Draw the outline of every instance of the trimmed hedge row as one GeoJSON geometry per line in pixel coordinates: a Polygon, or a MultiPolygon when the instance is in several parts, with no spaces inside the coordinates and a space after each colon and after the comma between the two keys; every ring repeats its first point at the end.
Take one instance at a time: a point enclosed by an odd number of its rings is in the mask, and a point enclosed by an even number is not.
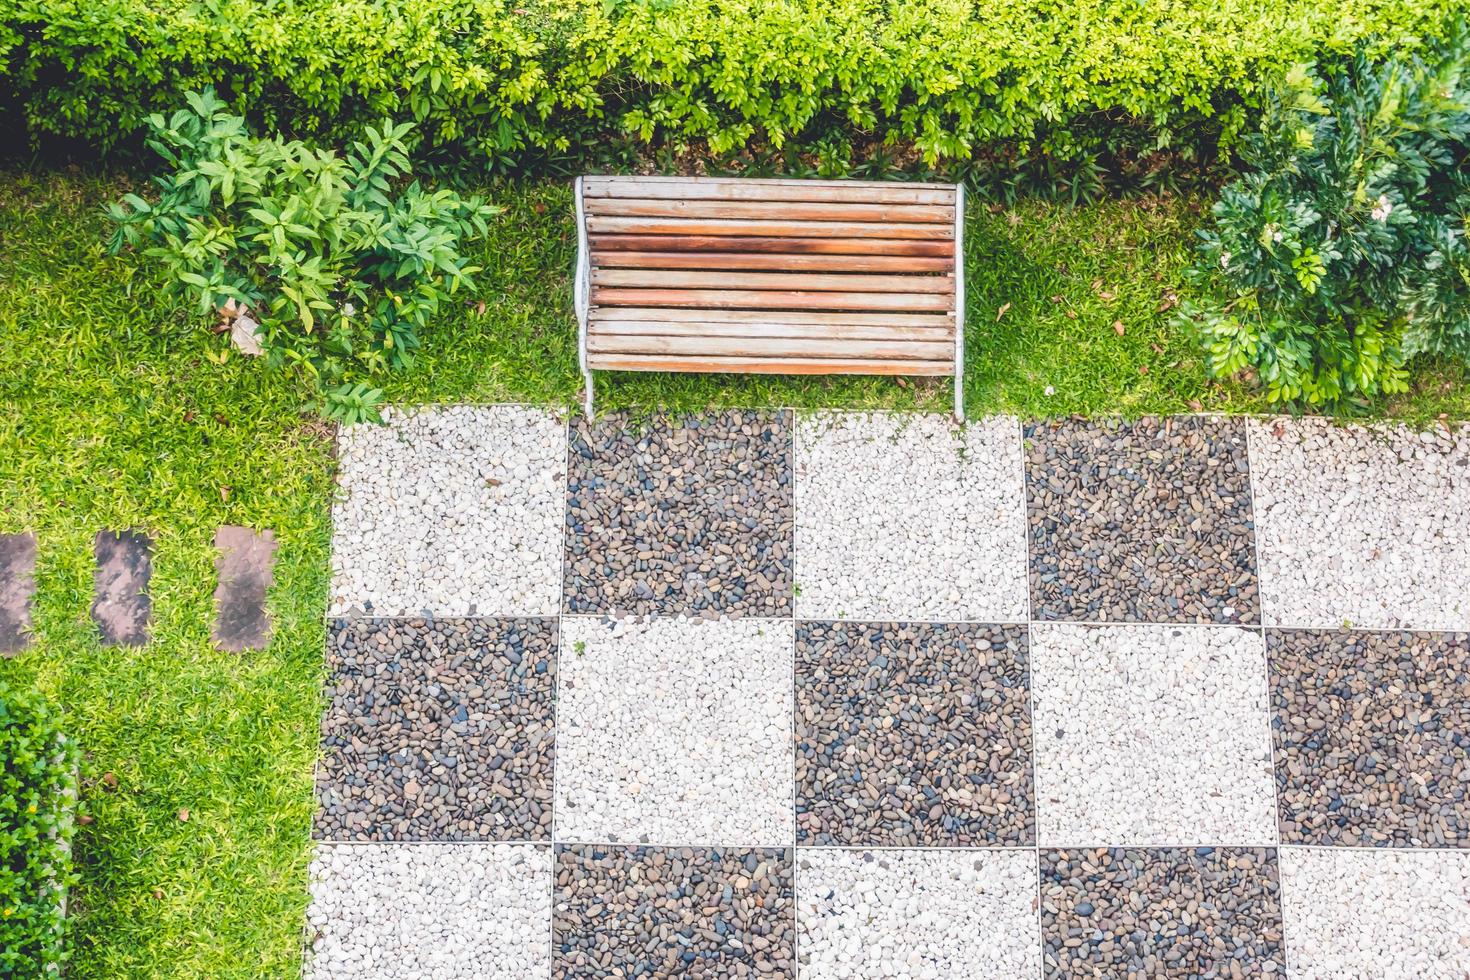
{"type": "Polygon", "coordinates": [[[1217,139],[1228,146],[1264,82],[1280,70],[1368,37],[1392,48],[1440,34],[1458,0],[1241,0],[837,0],[817,4],[793,0],[9,0],[0,11],[0,98],[34,136],[79,138],[105,151],[138,132],[147,113],[177,108],[185,91],[213,84],[234,109],[277,132],[344,137],[369,120],[414,118],[431,143],[512,166],[559,155],[593,155],[613,137],[679,149],[686,143],[718,155],[750,146],[809,145],[829,137],[895,144],[929,162],[966,158],[999,140],[1069,156],[1104,117],[1133,119],[1152,146],[1210,153],[1217,139]]]}
{"type": "Polygon", "coordinates": [[[62,900],[73,880],[70,846],[77,792],[77,753],[73,744],[61,734],[56,713],[34,693],[12,689],[0,680],[0,977],[34,978],[59,976],[66,956],[62,900]]]}

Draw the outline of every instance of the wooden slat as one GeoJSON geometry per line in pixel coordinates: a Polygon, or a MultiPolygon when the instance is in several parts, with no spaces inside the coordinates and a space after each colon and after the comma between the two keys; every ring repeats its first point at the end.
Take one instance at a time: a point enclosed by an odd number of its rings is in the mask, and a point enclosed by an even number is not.
{"type": "Polygon", "coordinates": [[[782,311],[778,314],[764,311],[746,310],[697,310],[672,308],[603,307],[593,312],[589,322],[642,321],[731,323],[758,323],[771,322],[779,316],[780,322],[794,324],[859,325],[886,325],[912,327],[934,327],[953,330],[954,314],[782,311]]]}
{"type": "Polygon", "coordinates": [[[593,370],[670,371],[710,373],[719,372],[767,374],[850,374],[928,376],[953,376],[953,361],[919,361],[911,360],[795,358],[766,359],[733,357],[706,357],[686,358],[669,355],[601,354],[588,353],[587,366],[593,370]]]}
{"type": "Polygon", "coordinates": [[[734,356],[763,358],[782,357],[813,357],[869,359],[941,360],[953,353],[952,345],[941,341],[849,340],[786,338],[636,336],[600,335],[589,338],[588,351],[600,353],[664,354],[683,356],[734,356]]]}
{"type": "Polygon", "coordinates": [[[589,234],[617,233],[622,234],[719,236],[774,236],[779,238],[802,237],[854,239],[953,240],[954,232],[953,224],[925,224],[890,222],[835,222],[790,220],[612,217],[587,216],[586,224],[589,234]]]}
{"type": "Polygon", "coordinates": [[[867,293],[782,290],[696,289],[646,289],[594,286],[590,289],[592,305],[672,306],[693,308],[734,309],[804,309],[944,311],[953,309],[954,295],[917,293],[867,293]]]}
{"type": "Polygon", "coordinates": [[[645,270],[593,269],[591,280],[593,286],[725,289],[826,291],[888,293],[916,292],[929,293],[953,293],[955,286],[953,276],[851,275],[804,273],[693,271],[660,271],[652,274],[645,270]]]}
{"type": "MultiPolygon", "coordinates": [[[[737,323],[712,321],[684,322],[649,320],[624,321],[620,320],[600,321],[589,322],[588,336],[629,336],[732,337],[851,340],[904,340],[941,342],[952,345],[954,336],[951,326],[925,327],[911,327],[884,325],[853,325],[822,323],[792,323],[775,321],[763,323],[737,323]]],[[[781,313],[771,314],[780,319],[781,313]]]]}
{"type": "Polygon", "coordinates": [[[589,244],[595,265],[601,252],[662,250],[691,252],[704,250],[762,253],[886,255],[940,257],[953,258],[954,241],[935,241],[863,238],[796,238],[764,235],[748,236],[664,235],[640,234],[606,234],[589,236],[589,244]]]}
{"type": "Polygon", "coordinates": [[[583,177],[583,199],[608,198],[679,199],[692,200],[777,200],[799,202],[871,202],[892,204],[955,205],[957,192],[951,185],[887,182],[853,181],[762,180],[736,178],[613,177],[583,177]]]}
{"type": "Polygon", "coordinates": [[[593,268],[762,270],[783,271],[902,273],[948,272],[953,268],[953,260],[946,258],[874,255],[808,255],[765,253],[605,251],[593,255],[593,268]]]}
{"type": "Polygon", "coordinates": [[[876,203],[843,203],[819,202],[688,200],[597,199],[584,204],[589,216],[636,216],[666,218],[803,220],[855,222],[933,223],[954,226],[954,207],[876,203]]]}

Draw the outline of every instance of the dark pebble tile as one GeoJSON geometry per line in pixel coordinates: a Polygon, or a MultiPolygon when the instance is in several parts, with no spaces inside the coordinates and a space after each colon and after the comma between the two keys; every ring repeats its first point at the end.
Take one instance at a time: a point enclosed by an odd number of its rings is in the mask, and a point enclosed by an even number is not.
{"type": "Polygon", "coordinates": [[[1256,623],[1260,616],[1245,428],[1240,420],[1186,416],[1125,422],[1057,421],[1025,426],[1027,506],[1031,557],[1030,581],[1035,619],[1106,622],[1256,623]]]}
{"type": "Polygon", "coordinates": [[[564,590],[569,613],[596,613],[787,616],[792,609],[792,432],[789,412],[732,411],[687,417],[636,419],[621,414],[575,423],[571,434],[564,590]]]}
{"type": "Polygon", "coordinates": [[[13,653],[23,649],[30,643],[31,606],[34,590],[34,571],[37,549],[35,534],[28,533],[0,534],[0,653],[13,653]]]}
{"type": "Polygon", "coordinates": [[[1031,717],[1027,672],[1028,642],[1026,627],[949,624],[807,622],[798,624],[796,706],[798,843],[876,846],[930,846],[1023,845],[1035,842],[1031,717]]]}
{"type": "Polygon", "coordinates": [[[557,626],[553,619],[457,619],[441,620],[355,619],[334,621],[329,635],[327,705],[322,724],[323,756],[318,768],[315,837],[329,841],[550,840],[557,626]]]}
{"type": "Polygon", "coordinates": [[[580,844],[557,846],[554,868],[553,958],[555,978],[779,978],[795,976],[795,909],[791,850],[785,849],[696,848],[580,844]]]}
{"type": "Polygon", "coordinates": [[[1099,848],[1041,851],[1041,905],[1044,975],[1049,978],[1217,978],[1285,975],[1278,861],[1275,848],[1198,847],[1194,848],[1099,848]]]}
{"type": "Polygon", "coordinates": [[[151,599],[148,589],[152,569],[151,562],[152,540],[147,534],[135,530],[98,532],[95,538],[94,598],[91,614],[104,644],[118,646],[140,646],[148,642],[151,613],[151,599]]]}
{"type": "Polygon", "coordinates": [[[1470,634],[1452,633],[1270,630],[1267,634],[1278,807],[1282,842],[1299,844],[1470,848],[1470,634]]]}

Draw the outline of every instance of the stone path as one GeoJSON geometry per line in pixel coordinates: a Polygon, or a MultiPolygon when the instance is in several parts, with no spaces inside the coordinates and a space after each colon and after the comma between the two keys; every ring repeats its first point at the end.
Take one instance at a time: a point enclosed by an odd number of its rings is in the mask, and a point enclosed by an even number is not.
{"type": "Polygon", "coordinates": [[[1319,421],[1186,417],[1128,423],[981,421],[959,431],[937,416],[729,411],[690,418],[571,420],[520,406],[424,411],[344,433],[335,544],[307,967],[313,977],[1225,977],[1444,977],[1470,976],[1470,432],[1339,429],[1319,421]]]}
{"type": "MultiPolygon", "coordinates": [[[[273,531],[257,532],[247,527],[223,525],[215,531],[216,563],[215,618],[211,637],[218,649],[234,652],[263,649],[269,645],[272,629],[266,595],[273,582],[276,542],[273,531]]],[[[149,642],[152,613],[150,586],[153,569],[153,538],[143,530],[99,531],[94,537],[93,598],[89,612],[103,645],[142,647],[149,642]]],[[[13,656],[31,646],[31,608],[35,594],[36,535],[28,533],[0,534],[0,656],[13,656]]]]}

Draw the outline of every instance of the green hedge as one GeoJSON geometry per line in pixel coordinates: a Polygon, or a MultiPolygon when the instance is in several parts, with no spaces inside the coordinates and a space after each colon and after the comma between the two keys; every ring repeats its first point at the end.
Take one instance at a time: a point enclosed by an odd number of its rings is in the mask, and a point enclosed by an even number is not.
{"type": "Polygon", "coordinates": [[[61,905],[65,890],[74,882],[69,845],[77,796],[75,748],[60,732],[56,714],[36,695],[12,689],[0,681],[0,815],[0,976],[23,978],[58,976],[65,956],[65,925],[61,905]]]}
{"type": "Polygon", "coordinates": [[[750,146],[819,145],[823,139],[896,145],[928,162],[967,157],[997,141],[1040,143],[1057,156],[1073,153],[1102,120],[1130,119],[1148,144],[1209,151],[1222,136],[1227,145],[1269,75],[1367,36],[1394,47],[1440,33],[1456,0],[1122,0],[530,0],[11,0],[0,9],[0,89],[33,135],[79,138],[105,150],[137,131],[148,112],[177,108],[185,91],[211,85],[253,121],[292,134],[346,135],[366,120],[416,118],[432,143],[508,165],[653,145],[724,153],[750,146]]]}

